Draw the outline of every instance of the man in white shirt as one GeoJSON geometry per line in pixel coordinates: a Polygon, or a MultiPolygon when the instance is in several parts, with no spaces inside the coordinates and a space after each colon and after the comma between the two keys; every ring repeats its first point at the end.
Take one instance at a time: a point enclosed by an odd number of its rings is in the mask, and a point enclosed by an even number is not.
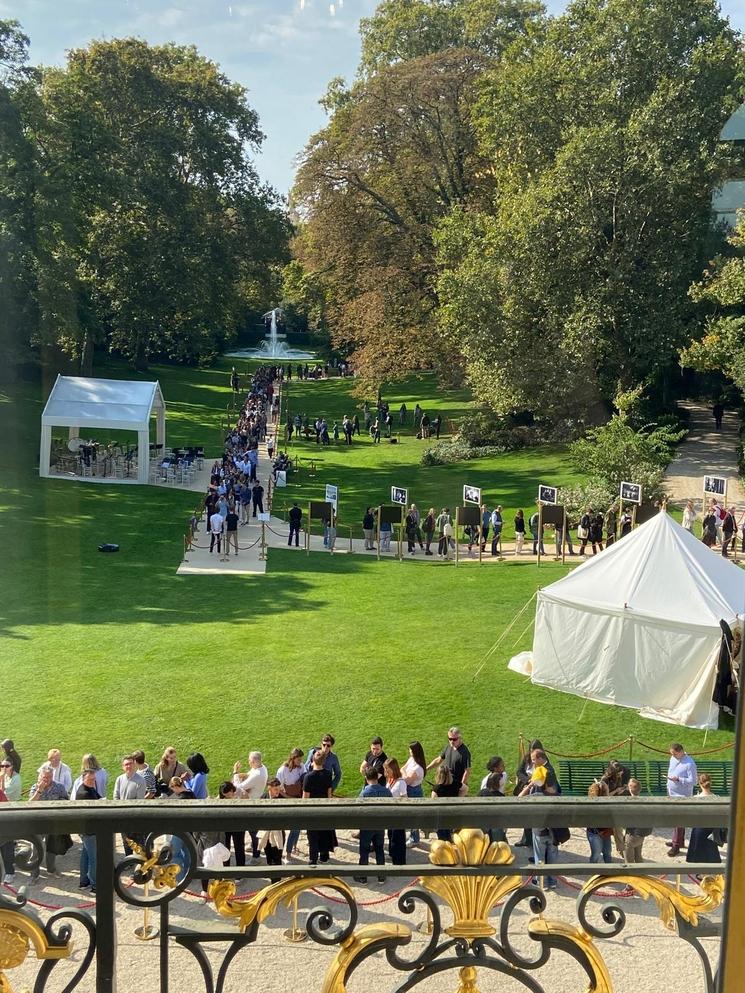
{"type": "MultiPolygon", "coordinates": [[[[670,746],[670,759],[667,780],[667,789],[669,797],[691,797],[698,778],[696,763],[685,751],[681,743],[676,743],[670,746]]],[[[685,845],[685,828],[680,827],[673,829],[672,841],[667,843],[669,847],[668,856],[675,857],[685,845]]]]}
{"type": "Polygon", "coordinates": [[[36,771],[40,773],[47,764],[52,767],[53,777],[53,781],[63,786],[70,796],[73,781],[70,767],[65,764],[61,761],[61,754],[59,749],[54,748],[49,750],[48,755],[48,761],[36,771]]]}
{"type": "MultiPolygon", "coordinates": [[[[144,778],[136,770],[136,765],[133,757],[130,755],[123,757],[122,764],[123,773],[116,780],[113,793],[113,800],[124,800],[128,801],[145,799],[147,790],[144,778]]],[[[123,834],[122,838],[125,855],[132,855],[132,848],[128,843],[128,838],[140,842],[141,835],[123,834]]]]}
{"type": "Polygon", "coordinates": [[[222,535],[224,527],[224,517],[217,511],[211,515],[209,523],[211,539],[209,552],[212,553],[215,543],[217,543],[217,547],[218,555],[221,551],[221,547],[222,535]]]}
{"type": "MultiPolygon", "coordinates": [[[[234,765],[233,783],[236,788],[238,799],[247,799],[256,800],[261,798],[265,790],[268,778],[268,771],[262,760],[262,753],[258,751],[252,751],[249,755],[249,767],[246,773],[241,772],[241,763],[237,761],[234,765]]],[[[258,833],[249,827],[247,829],[250,834],[252,845],[252,854],[251,861],[255,863],[260,860],[259,840],[258,833]]]]}

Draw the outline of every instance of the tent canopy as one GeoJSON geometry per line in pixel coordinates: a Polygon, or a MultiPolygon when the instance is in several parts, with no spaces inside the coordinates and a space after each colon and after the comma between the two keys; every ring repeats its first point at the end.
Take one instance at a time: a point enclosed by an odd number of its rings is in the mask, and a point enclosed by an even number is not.
{"type": "Polygon", "coordinates": [[[159,382],[140,382],[64,376],[58,376],[42,415],[42,424],[52,426],[73,426],[83,428],[103,428],[141,430],[149,426],[149,421],[152,414],[165,408],[159,382]]]}
{"type": "Polygon", "coordinates": [[[745,571],[710,550],[663,511],[561,580],[539,591],[532,659],[516,656],[509,667],[532,675],[533,682],[589,699],[638,709],[643,716],[694,727],[717,727],[718,711],[712,700],[721,634],[720,619],[734,625],[745,611],[745,571]]]}
{"type": "Polygon", "coordinates": [[[52,427],[69,427],[71,436],[96,429],[128,430],[138,432],[138,482],[147,484],[149,471],[149,444],[151,415],[156,414],[156,437],[158,446],[165,447],[165,406],[159,383],[62,376],[58,376],[42,414],[40,448],[40,475],[47,478],[50,474],[52,427]]]}

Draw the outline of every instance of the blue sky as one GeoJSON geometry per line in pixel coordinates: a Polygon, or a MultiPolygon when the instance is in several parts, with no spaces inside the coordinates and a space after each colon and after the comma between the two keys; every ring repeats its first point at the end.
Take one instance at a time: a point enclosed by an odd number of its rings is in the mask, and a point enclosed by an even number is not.
{"type": "MultiPolygon", "coordinates": [[[[324,123],[324,113],[317,103],[331,77],[353,77],[359,54],[358,20],[373,13],[378,0],[249,0],[89,0],[0,0],[0,18],[17,18],[31,39],[31,57],[38,64],[62,64],[68,49],[83,46],[92,39],[135,35],[156,44],[169,41],[196,45],[202,53],[219,63],[228,76],[246,86],[267,138],[258,162],[260,174],[285,194],[292,183],[293,159],[302,149],[309,135],[324,123]]],[[[721,7],[738,29],[745,30],[745,0],[724,0],[721,7]]],[[[563,9],[563,0],[549,0],[547,6],[553,13],[563,9]]]]}

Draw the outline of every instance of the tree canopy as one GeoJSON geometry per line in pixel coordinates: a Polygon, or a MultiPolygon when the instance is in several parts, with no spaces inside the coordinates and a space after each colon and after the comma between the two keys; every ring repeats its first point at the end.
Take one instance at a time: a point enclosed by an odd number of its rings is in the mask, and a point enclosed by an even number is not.
{"type": "MultiPolygon", "coordinates": [[[[20,124],[27,159],[23,173],[31,177],[25,207],[32,229],[36,317],[30,340],[60,348],[89,369],[96,341],[144,366],[152,353],[190,362],[214,354],[242,322],[247,308],[263,306],[276,279],[276,267],[286,259],[289,227],[275,193],[260,183],[250,157],[263,140],[255,111],[247,103],[245,89],[231,82],[193,47],[171,45],[153,46],[135,38],[94,43],[69,53],[66,67],[41,70],[34,79],[4,90],[20,124]]],[[[9,162],[0,161],[0,177],[6,181],[13,171],[9,162]]]]}

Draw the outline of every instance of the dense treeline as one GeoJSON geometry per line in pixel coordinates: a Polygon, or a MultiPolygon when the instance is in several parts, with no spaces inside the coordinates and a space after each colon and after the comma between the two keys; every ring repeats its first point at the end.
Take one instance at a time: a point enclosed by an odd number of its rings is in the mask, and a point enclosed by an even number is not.
{"type": "Polygon", "coordinates": [[[385,0],[362,26],[362,57],[358,77],[350,87],[334,79],[326,96],[329,124],[307,144],[294,193],[304,223],[296,240],[292,285],[328,324],[334,340],[352,352],[355,367],[370,381],[424,367],[467,377],[483,403],[499,414],[530,410],[536,417],[571,422],[611,408],[615,397],[643,382],[657,384],[678,361],[680,349],[698,334],[699,314],[689,290],[717,245],[711,210],[711,193],[730,167],[730,151],[717,140],[724,123],[743,97],[743,61],[738,37],[712,0],[572,0],[562,16],[551,18],[535,0],[385,0]]]}
{"type": "Polygon", "coordinates": [[[120,352],[141,369],[155,353],[188,362],[211,357],[237,331],[249,309],[261,307],[276,293],[279,268],[287,259],[290,225],[274,191],[260,182],[250,158],[263,140],[256,114],[247,103],[245,89],[231,82],[193,47],[151,46],[135,38],[94,43],[69,53],[65,68],[38,69],[28,66],[28,41],[16,22],[0,22],[0,357],[4,367],[27,358],[37,349],[66,353],[83,373],[91,370],[95,346],[120,352]]]}

